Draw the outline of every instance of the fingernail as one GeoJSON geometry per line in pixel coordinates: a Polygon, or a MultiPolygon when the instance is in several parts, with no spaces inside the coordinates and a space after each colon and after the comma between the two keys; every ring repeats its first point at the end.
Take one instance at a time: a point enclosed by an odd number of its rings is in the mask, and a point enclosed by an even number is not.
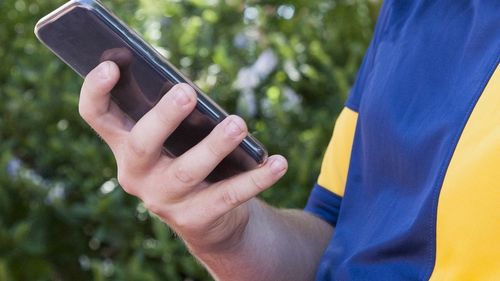
{"type": "Polygon", "coordinates": [[[184,90],[184,86],[181,86],[177,88],[175,93],[174,95],[174,99],[177,105],[179,106],[183,106],[189,103],[190,101],[185,89],[184,90]]]}
{"type": "Polygon", "coordinates": [[[110,75],[110,66],[109,62],[102,62],[98,67],[98,73],[100,78],[104,80],[105,80],[109,79],[110,75]]]}
{"type": "Polygon", "coordinates": [[[286,168],[286,166],[285,162],[281,159],[273,159],[270,166],[271,170],[274,174],[279,174],[283,172],[286,168]]]}
{"type": "Polygon", "coordinates": [[[233,120],[232,120],[226,125],[225,130],[225,131],[229,137],[235,137],[241,134],[242,130],[240,126],[233,120]]]}

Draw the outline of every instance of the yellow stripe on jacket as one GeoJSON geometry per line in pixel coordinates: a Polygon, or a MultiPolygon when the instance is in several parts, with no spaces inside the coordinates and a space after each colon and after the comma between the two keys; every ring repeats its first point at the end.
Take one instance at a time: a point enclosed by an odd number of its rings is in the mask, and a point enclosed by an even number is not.
{"type": "Polygon", "coordinates": [[[500,280],[500,66],[498,66],[484,90],[467,123],[454,153],[446,174],[439,199],[437,215],[436,262],[430,281],[443,280],[468,280],[495,281],[500,280]]]}
{"type": "Polygon", "coordinates": [[[356,127],[358,114],[354,111],[346,107],[342,111],[337,119],[332,137],[325,153],[322,164],[320,174],[318,180],[318,184],[339,196],[343,196],[346,182],[354,136],[356,127]]]}

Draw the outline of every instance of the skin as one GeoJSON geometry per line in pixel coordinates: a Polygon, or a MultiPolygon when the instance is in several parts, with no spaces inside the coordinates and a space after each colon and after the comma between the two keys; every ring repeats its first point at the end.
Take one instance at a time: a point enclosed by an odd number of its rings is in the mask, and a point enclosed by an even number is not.
{"type": "Polygon", "coordinates": [[[288,210],[272,208],[254,197],[269,188],[287,172],[287,161],[283,156],[271,155],[264,165],[256,169],[211,185],[202,181],[225,156],[235,149],[247,134],[247,127],[243,120],[236,116],[229,116],[218,125],[207,138],[178,158],[172,159],[162,153],[162,146],[165,140],[196,106],[196,94],[189,85],[180,84],[171,89],[152,110],[136,123],[132,123],[110,99],[109,93],[120,77],[119,68],[113,62],[104,62],[87,75],[81,90],[79,111],[84,120],[103,138],[113,152],[118,168],[118,180],[125,191],[141,199],[149,210],[160,218],[181,237],[189,249],[207,268],[216,280],[273,280],[312,280],[321,256],[333,232],[332,227],[322,220],[299,210],[288,210]]]}

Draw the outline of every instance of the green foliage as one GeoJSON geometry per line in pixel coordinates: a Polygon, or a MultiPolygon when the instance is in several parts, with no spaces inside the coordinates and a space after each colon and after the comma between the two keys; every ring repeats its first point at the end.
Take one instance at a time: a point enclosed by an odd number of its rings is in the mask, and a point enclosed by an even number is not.
{"type": "MultiPolygon", "coordinates": [[[[0,5],[1,22],[0,34],[0,280],[210,280],[206,272],[197,264],[174,234],[162,223],[147,212],[142,204],[117,188],[115,163],[107,147],[84,123],[77,114],[78,93],[82,81],[36,40],[32,30],[37,20],[63,2],[57,1],[1,0],[0,5]]],[[[255,136],[263,142],[271,153],[281,153],[289,159],[290,169],[286,177],[275,187],[261,196],[267,201],[281,207],[302,208],[318,173],[322,155],[330,136],[333,123],[347,94],[370,38],[379,5],[377,1],[307,0],[272,1],[212,0],[169,1],[143,0],[135,1],[115,0],[104,3],[136,29],[226,109],[244,116],[255,136]],[[260,56],[260,65],[253,64],[260,56]]]]}

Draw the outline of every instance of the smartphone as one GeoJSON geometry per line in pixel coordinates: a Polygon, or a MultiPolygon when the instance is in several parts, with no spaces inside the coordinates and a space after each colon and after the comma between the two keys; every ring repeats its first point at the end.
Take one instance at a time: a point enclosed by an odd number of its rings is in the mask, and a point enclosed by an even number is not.
{"type": "MultiPolygon", "coordinates": [[[[206,137],[218,123],[220,123],[228,114],[205,94],[136,33],[96,0],[71,0],[40,20],[35,27],[35,33],[39,40],[83,78],[102,61],[112,60],[119,66],[121,73],[120,79],[111,92],[111,98],[132,121],[136,122],[157,103],[166,92],[178,83],[189,83],[197,92],[197,104],[195,109],[180,125],[164,143],[164,151],[171,157],[178,157],[206,137]]],[[[255,168],[265,162],[267,155],[265,147],[249,134],[237,148],[224,159],[205,180],[209,182],[216,182],[255,168]]]]}

